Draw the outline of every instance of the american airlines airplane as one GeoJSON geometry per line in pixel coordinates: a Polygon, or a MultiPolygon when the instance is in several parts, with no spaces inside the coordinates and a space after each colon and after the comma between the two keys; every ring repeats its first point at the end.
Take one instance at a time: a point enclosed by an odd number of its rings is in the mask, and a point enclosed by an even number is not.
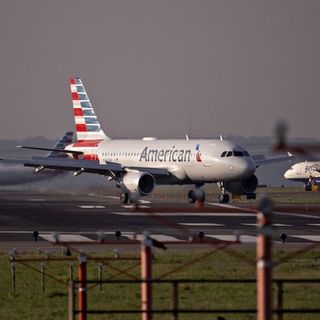
{"type": "MultiPolygon", "coordinates": [[[[43,167],[37,167],[33,170],[23,167],[19,164],[10,163],[7,165],[0,165],[0,186],[5,186],[18,185],[35,182],[48,179],[65,176],[68,172],[58,169],[56,170],[46,169],[43,167]]],[[[68,132],[64,134],[54,146],[53,149],[64,148],[72,142],[73,132],[68,132]]],[[[55,151],[51,151],[45,156],[49,159],[59,158],[59,159],[67,157],[67,154],[63,154],[59,152],[55,151]]],[[[25,147],[17,146],[23,148],[25,147]]]]}
{"type": "Polygon", "coordinates": [[[305,184],[305,190],[307,191],[311,191],[312,189],[312,184],[315,185],[320,185],[320,161],[304,161],[306,162],[301,162],[297,163],[292,166],[285,172],[284,177],[285,178],[289,180],[296,181],[304,182],[305,184]]]}
{"type": "Polygon", "coordinates": [[[71,78],[70,82],[77,141],[63,148],[56,148],[52,149],[31,147],[33,149],[47,150],[67,154],[69,158],[63,159],[34,158],[30,160],[0,159],[3,161],[23,164],[24,166],[35,167],[35,170],[54,169],[73,171],[75,176],[84,172],[98,174],[106,176],[108,180],[114,180],[121,191],[120,198],[122,203],[136,203],[140,197],[151,194],[157,184],[175,184],[179,185],[188,184],[195,186],[188,193],[189,201],[203,203],[205,200],[205,194],[201,187],[206,183],[217,183],[221,190],[218,202],[225,203],[229,202],[228,192],[238,195],[245,195],[249,198],[255,198],[255,191],[258,184],[258,180],[254,173],[257,167],[266,164],[290,159],[293,155],[269,158],[262,156],[252,156],[241,146],[233,142],[222,139],[190,139],[186,136],[185,140],[180,139],[160,140],[149,137],[138,140],[112,140],[102,129],[95,112],[80,78],[71,78]]]}

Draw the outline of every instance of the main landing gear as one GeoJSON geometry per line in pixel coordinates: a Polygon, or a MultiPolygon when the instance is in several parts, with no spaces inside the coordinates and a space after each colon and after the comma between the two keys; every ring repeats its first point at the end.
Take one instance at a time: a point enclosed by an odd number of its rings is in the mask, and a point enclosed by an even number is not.
{"type": "Polygon", "coordinates": [[[217,183],[221,191],[221,194],[219,196],[219,202],[222,203],[229,203],[230,199],[229,194],[226,193],[226,188],[225,190],[224,182],[219,182],[217,183]]]}
{"type": "Polygon", "coordinates": [[[190,201],[190,203],[198,203],[203,204],[205,200],[205,192],[199,187],[196,186],[195,190],[190,190],[188,193],[188,197],[190,201]]]}
{"type": "Polygon", "coordinates": [[[129,194],[125,192],[121,192],[120,195],[120,203],[125,204],[129,204],[130,202],[129,198],[129,194]]]}

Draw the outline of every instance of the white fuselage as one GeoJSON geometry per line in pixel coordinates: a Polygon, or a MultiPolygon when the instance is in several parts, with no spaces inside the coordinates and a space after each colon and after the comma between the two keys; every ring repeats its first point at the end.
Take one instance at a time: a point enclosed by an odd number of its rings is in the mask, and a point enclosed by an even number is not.
{"type": "Polygon", "coordinates": [[[292,166],[285,172],[284,177],[285,178],[289,180],[305,182],[311,178],[320,178],[320,162],[318,161],[304,161],[306,162],[301,162],[297,163],[292,166]]]}
{"type": "Polygon", "coordinates": [[[170,177],[156,177],[157,184],[165,184],[228,181],[237,181],[245,179],[253,175],[256,169],[254,162],[245,149],[235,143],[230,141],[213,139],[209,140],[156,140],[103,140],[93,147],[77,147],[77,144],[70,145],[66,149],[84,151],[84,159],[96,159],[102,164],[109,162],[113,162],[121,164],[124,168],[141,167],[163,168],[169,170],[170,177]]]}

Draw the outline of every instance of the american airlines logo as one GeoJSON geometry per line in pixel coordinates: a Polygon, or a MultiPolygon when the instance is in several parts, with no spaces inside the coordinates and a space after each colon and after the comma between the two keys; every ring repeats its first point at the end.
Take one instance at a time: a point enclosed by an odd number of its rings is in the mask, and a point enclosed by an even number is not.
{"type": "Polygon", "coordinates": [[[140,163],[141,161],[150,162],[167,162],[165,161],[172,162],[190,162],[191,156],[191,150],[189,149],[183,150],[185,149],[175,149],[175,145],[170,149],[150,149],[147,147],[145,147],[141,154],[140,159],[140,163]]]}

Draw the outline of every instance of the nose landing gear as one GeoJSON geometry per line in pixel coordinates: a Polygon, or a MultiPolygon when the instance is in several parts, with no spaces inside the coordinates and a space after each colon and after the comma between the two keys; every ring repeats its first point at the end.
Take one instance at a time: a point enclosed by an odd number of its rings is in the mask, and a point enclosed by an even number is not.
{"type": "Polygon", "coordinates": [[[226,193],[225,185],[224,187],[224,181],[223,183],[222,181],[217,183],[219,188],[220,188],[221,192],[221,194],[220,194],[218,199],[219,201],[219,203],[229,203],[230,199],[229,195],[230,194],[226,193]]]}

